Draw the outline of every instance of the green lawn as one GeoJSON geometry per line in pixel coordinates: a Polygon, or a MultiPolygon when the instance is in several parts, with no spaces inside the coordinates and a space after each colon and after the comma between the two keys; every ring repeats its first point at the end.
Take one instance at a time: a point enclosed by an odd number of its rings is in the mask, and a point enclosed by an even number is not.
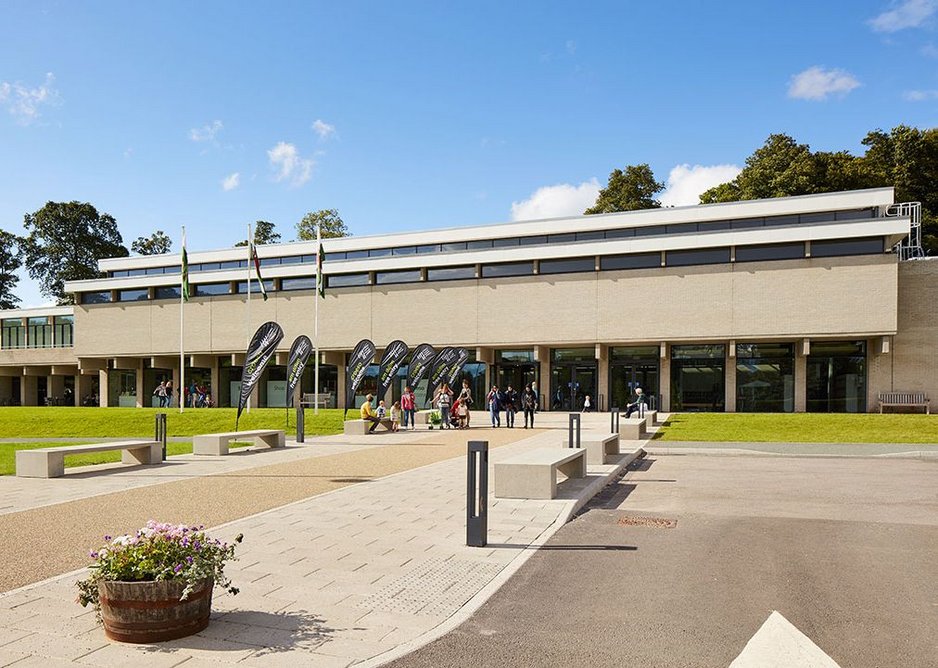
{"type": "MultiPolygon", "coordinates": [[[[150,408],[33,407],[2,407],[0,411],[0,438],[113,437],[152,437],[154,430],[154,414],[161,411],[150,408]]],[[[234,431],[236,408],[186,409],[181,415],[177,409],[166,409],[168,436],[191,436],[197,434],[234,431]]],[[[287,410],[282,408],[254,408],[249,413],[243,412],[238,426],[240,430],[267,428],[287,429],[288,433],[295,433],[295,409],[289,412],[289,428],[287,428],[287,410]]],[[[342,432],[343,411],[339,409],[321,409],[317,417],[310,408],[305,412],[305,433],[309,435],[333,434],[342,432]]]]}
{"type": "Polygon", "coordinates": [[[672,415],[667,425],[658,431],[654,438],[673,441],[789,442],[846,443],[938,443],[938,415],[890,414],[756,414],[734,413],[688,413],[672,415]]]}

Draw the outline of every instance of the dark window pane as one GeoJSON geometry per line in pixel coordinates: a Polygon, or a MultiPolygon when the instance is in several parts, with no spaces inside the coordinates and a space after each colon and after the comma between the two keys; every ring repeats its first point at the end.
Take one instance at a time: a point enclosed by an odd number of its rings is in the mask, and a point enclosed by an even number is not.
{"type": "Polygon", "coordinates": [[[657,226],[639,227],[635,228],[635,236],[645,236],[662,235],[666,233],[666,226],[661,225],[657,226]]]}
{"type": "Polygon", "coordinates": [[[362,273],[358,274],[331,275],[327,279],[327,285],[330,287],[339,287],[364,286],[369,284],[369,275],[366,273],[362,273]]]}
{"type": "Polygon", "coordinates": [[[314,290],[316,286],[316,281],[315,277],[300,277],[296,278],[283,278],[281,281],[281,290],[285,291],[306,290],[314,290]]]}
{"type": "Polygon", "coordinates": [[[736,262],[742,262],[789,259],[804,258],[804,245],[802,242],[792,243],[748,246],[738,246],[736,249],[736,262]]]}
{"type": "Polygon", "coordinates": [[[271,257],[269,258],[259,258],[260,263],[262,267],[265,266],[272,266],[281,264],[281,258],[277,257],[271,257]]]}
{"type": "Polygon", "coordinates": [[[442,252],[452,252],[465,251],[467,246],[466,242],[459,242],[455,243],[445,243],[441,245],[442,252]]]}
{"type": "Polygon", "coordinates": [[[218,270],[221,268],[221,264],[217,262],[210,263],[202,263],[200,271],[209,271],[218,270]]]}
{"type": "Polygon", "coordinates": [[[533,274],[533,262],[519,262],[515,263],[491,264],[482,266],[482,278],[520,276],[533,274]]]}
{"type": "MultiPolygon", "coordinates": [[[[310,263],[315,264],[317,260],[316,254],[305,254],[301,256],[301,263],[310,263]]],[[[334,254],[339,256],[344,259],[344,253],[338,253],[334,254]]],[[[324,253],[324,261],[327,259],[328,255],[324,253]]]]}
{"type": "Polygon", "coordinates": [[[368,257],[368,251],[348,251],[346,254],[346,259],[350,260],[359,259],[364,259],[368,257]]]}
{"type": "MultiPolygon", "coordinates": [[[[237,289],[237,293],[246,295],[248,287],[248,281],[242,281],[238,283],[237,289]]],[[[258,282],[252,277],[250,284],[250,288],[252,295],[256,295],[260,293],[258,282]]],[[[274,290],[274,279],[264,279],[264,286],[268,294],[274,290]]]]}
{"type": "Polygon", "coordinates": [[[427,276],[427,281],[457,280],[462,279],[475,279],[475,266],[463,266],[461,267],[455,267],[433,268],[428,269],[427,276]]]}
{"type": "Polygon", "coordinates": [[[661,254],[656,252],[654,253],[647,253],[607,256],[601,257],[600,262],[601,270],[607,271],[612,270],[634,269],[660,267],[661,265],[661,254]]]}
{"type": "Polygon", "coordinates": [[[230,270],[242,268],[239,261],[226,261],[219,263],[219,268],[223,270],[230,270]]]}
{"type": "Polygon", "coordinates": [[[229,283],[213,283],[211,284],[201,284],[195,285],[195,296],[213,296],[230,294],[229,283]]]}
{"type": "Polygon", "coordinates": [[[606,239],[614,239],[634,237],[635,236],[635,232],[634,228],[628,228],[624,229],[610,230],[605,231],[604,235],[606,239]]]}
{"type": "Polygon", "coordinates": [[[803,214],[799,215],[799,223],[813,223],[830,221],[835,220],[836,212],[821,212],[817,213],[803,214]]]}
{"type": "Polygon", "coordinates": [[[592,256],[587,258],[561,259],[542,260],[539,264],[539,274],[550,274],[580,272],[590,272],[595,271],[595,260],[592,256]]]}
{"type": "MultiPolygon", "coordinates": [[[[329,253],[324,253],[323,262],[342,261],[347,259],[347,252],[327,252],[329,253]]],[[[311,262],[316,262],[315,255],[307,256],[304,255],[304,262],[308,261],[311,262]],[[306,258],[312,258],[308,260],[306,258]]]]}
{"type": "Polygon", "coordinates": [[[148,299],[148,289],[131,289],[129,290],[120,290],[118,293],[118,300],[122,302],[137,301],[144,301],[148,299]]]}
{"type": "Polygon", "coordinates": [[[440,252],[440,244],[432,244],[430,245],[425,245],[417,246],[417,254],[424,254],[440,252]]]}
{"type": "Polygon", "coordinates": [[[672,359],[699,359],[703,358],[710,359],[723,359],[725,355],[725,348],[723,344],[704,344],[700,345],[675,345],[671,346],[671,355],[672,359]]]}
{"type": "Polygon", "coordinates": [[[609,352],[610,360],[615,361],[626,361],[636,359],[653,360],[657,360],[660,354],[660,350],[658,346],[637,346],[633,347],[610,347],[609,352]]]}
{"type": "Polygon", "coordinates": [[[537,235],[539,236],[522,237],[519,239],[520,245],[539,245],[548,243],[547,235],[537,235]]]}
{"type": "Polygon", "coordinates": [[[747,219],[738,219],[730,221],[731,229],[744,229],[764,226],[764,222],[762,218],[749,218],[747,219]]]}
{"type": "Polygon", "coordinates": [[[709,232],[730,229],[730,221],[712,221],[710,222],[704,222],[698,223],[698,232],[709,232]]]}
{"type": "Polygon", "coordinates": [[[665,257],[667,266],[684,266],[714,264],[727,263],[730,261],[730,248],[726,248],[701,249],[674,251],[667,251],[665,257]]]}
{"type": "Polygon", "coordinates": [[[405,283],[418,282],[422,279],[420,270],[406,270],[404,271],[376,272],[376,284],[386,284],[405,283]]]}
{"type": "Polygon", "coordinates": [[[841,240],[815,241],[811,243],[811,256],[816,257],[826,257],[880,253],[884,252],[884,242],[882,237],[874,238],[846,239],[841,240]]]}
{"type": "Polygon", "coordinates": [[[368,257],[385,257],[391,255],[391,249],[387,248],[382,249],[373,249],[368,251],[368,257]]]}
{"type": "Polygon", "coordinates": [[[467,249],[472,250],[489,249],[493,247],[493,240],[477,240],[467,242],[467,249]]]}
{"type": "Polygon", "coordinates": [[[673,234],[681,234],[696,233],[698,230],[698,223],[686,223],[684,224],[674,224],[666,226],[666,234],[670,235],[673,234]]]}
{"type": "Polygon", "coordinates": [[[280,258],[282,264],[298,264],[302,262],[302,256],[296,255],[298,256],[287,256],[280,258]]]}
{"type": "Polygon", "coordinates": [[[571,243],[576,241],[576,235],[572,233],[568,234],[552,234],[548,236],[548,243],[552,244],[557,243],[571,243]]]}
{"type": "Polygon", "coordinates": [[[416,246],[408,246],[406,247],[397,247],[392,249],[392,254],[396,256],[401,255],[411,255],[416,254],[416,246]]]}
{"type": "Polygon", "coordinates": [[[141,276],[146,275],[147,271],[146,269],[133,269],[128,272],[129,276],[141,276]]]}
{"type": "Polygon", "coordinates": [[[576,241],[590,241],[601,240],[605,238],[605,233],[602,231],[587,231],[585,232],[576,232],[575,237],[576,241]]]}
{"type": "Polygon", "coordinates": [[[168,267],[153,267],[147,269],[146,272],[147,275],[162,275],[166,269],[173,269],[168,267]]]}
{"type": "Polygon", "coordinates": [[[155,288],[154,297],[156,299],[180,299],[180,288],[177,286],[161,286],[155,288]]]}
{"type": "Polygon", "coordinates": [[[508,238],[498,239],[494,240],[494,247],[497,248],[517,246],[519,245],[519,239],[515,237],[516,238],[508,238]]]}
{"type": "Polygon", "coordinates": [[[810,355],[839,356],[865,356],[866,352],[866,341],[846,341],[828,342],[812,341],[810,344],[810,355]]]}
{"type": "Polygon", "coordinates": [[[766,217],[765,220],[764,225],[768,227],[771,226],[796,225],[799,221],[799,216],[795,215],[789,215],[787,216],[780,216],[766,217]]]}
{"type": "Polygon", "coordinates": [[[768,359],[782,357],[792,357],[793,353],[793,343],[739,343],[736,348],[736,354],[738,358],[768,359]]]}
{"type": "Polygon", "coordinates": [[[836,211],[836,221],[850,220],[867,219],[874,217],[873,209],[857,209],[853,210],[836,211]]]}
{"type": "Polygon", "coordinates": [[[116,278],[117,277],[127,277],[129,274],[127,270],[118,270],[120,271],[115,271],[110,273],[111,276],[116,278]]]}
{"type": "Polygon", "coordinates": [[[81,304],[97,304],[110,302],[110,291],[101,291],[99,292],[89,292],[81,293],[81,304]]]}

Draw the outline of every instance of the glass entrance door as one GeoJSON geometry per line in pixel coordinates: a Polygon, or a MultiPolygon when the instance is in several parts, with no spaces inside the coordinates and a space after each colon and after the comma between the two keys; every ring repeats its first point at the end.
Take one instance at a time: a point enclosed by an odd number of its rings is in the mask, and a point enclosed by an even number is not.
{"type": "Polygon", "coordinates": [[[609,408],[617,407],[624,411],[626,404],[635,399],[635,389],[641,388],[651,408],[656,408],[659,388],[659,366],[658,362],[659,348],[655,346],[642,346],[640,347],[611,347],[609,353],[609,408]]]}
{"type": "Polygon", "coordinates": [[[725,380],[725,349],[723,345],[689,345],[685,346],[672,346],[671,371],[671,410],[693,412],[697,411],[722,412],[725,406],[724,384],[725,380]]]}
{"type": "Polygon", "coordinates": [[[552,366],[550,410],[577,411],[582,410],[585,398],[588,394],[591,399],[591,405],[594,411],[600,407],[596,391],[597,368],[595,360],[591,363],[574,363],[556,364],[552,366]]]}
{"type": "Polygon", "coordinates": [[[808,412],[830,412],[851,413],[866,412],[866,341],[850,341],[848,342],[812,342],[810,355],[807,360],[806,396],[808,412]]]}

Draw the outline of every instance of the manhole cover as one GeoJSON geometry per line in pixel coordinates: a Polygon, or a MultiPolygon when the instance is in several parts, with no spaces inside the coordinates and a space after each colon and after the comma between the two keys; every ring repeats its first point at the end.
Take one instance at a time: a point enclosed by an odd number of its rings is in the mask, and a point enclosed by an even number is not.
{"type": "Polygon", "coordinates": [[[677,520],[673,519],[637,516],[623,516],[618,518],[617,524],[624,526],[645,526],[657,528],[676,528],[677,520]]]}

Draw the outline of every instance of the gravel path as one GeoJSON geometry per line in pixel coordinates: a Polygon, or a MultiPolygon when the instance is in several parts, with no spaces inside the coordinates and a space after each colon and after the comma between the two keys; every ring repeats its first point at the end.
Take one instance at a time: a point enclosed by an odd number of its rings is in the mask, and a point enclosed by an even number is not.
{"type": "Polygon", "coordinates": [[[136,530],[151,518],[163,521],[214,526],[336,489],[463,455],[469,439],[488,440],[491,448],[502,446],[533,435],[544,430],[474,429],[467,431],[429,432],[418,442],[316,457],[288,463],[264,466],[241,471],[138,488],[0,516],[0,560],[5,566],[0,572],[0,593],[87,565],[89,550],[99,547],[105,534],[116,535],[136,530]]]}

